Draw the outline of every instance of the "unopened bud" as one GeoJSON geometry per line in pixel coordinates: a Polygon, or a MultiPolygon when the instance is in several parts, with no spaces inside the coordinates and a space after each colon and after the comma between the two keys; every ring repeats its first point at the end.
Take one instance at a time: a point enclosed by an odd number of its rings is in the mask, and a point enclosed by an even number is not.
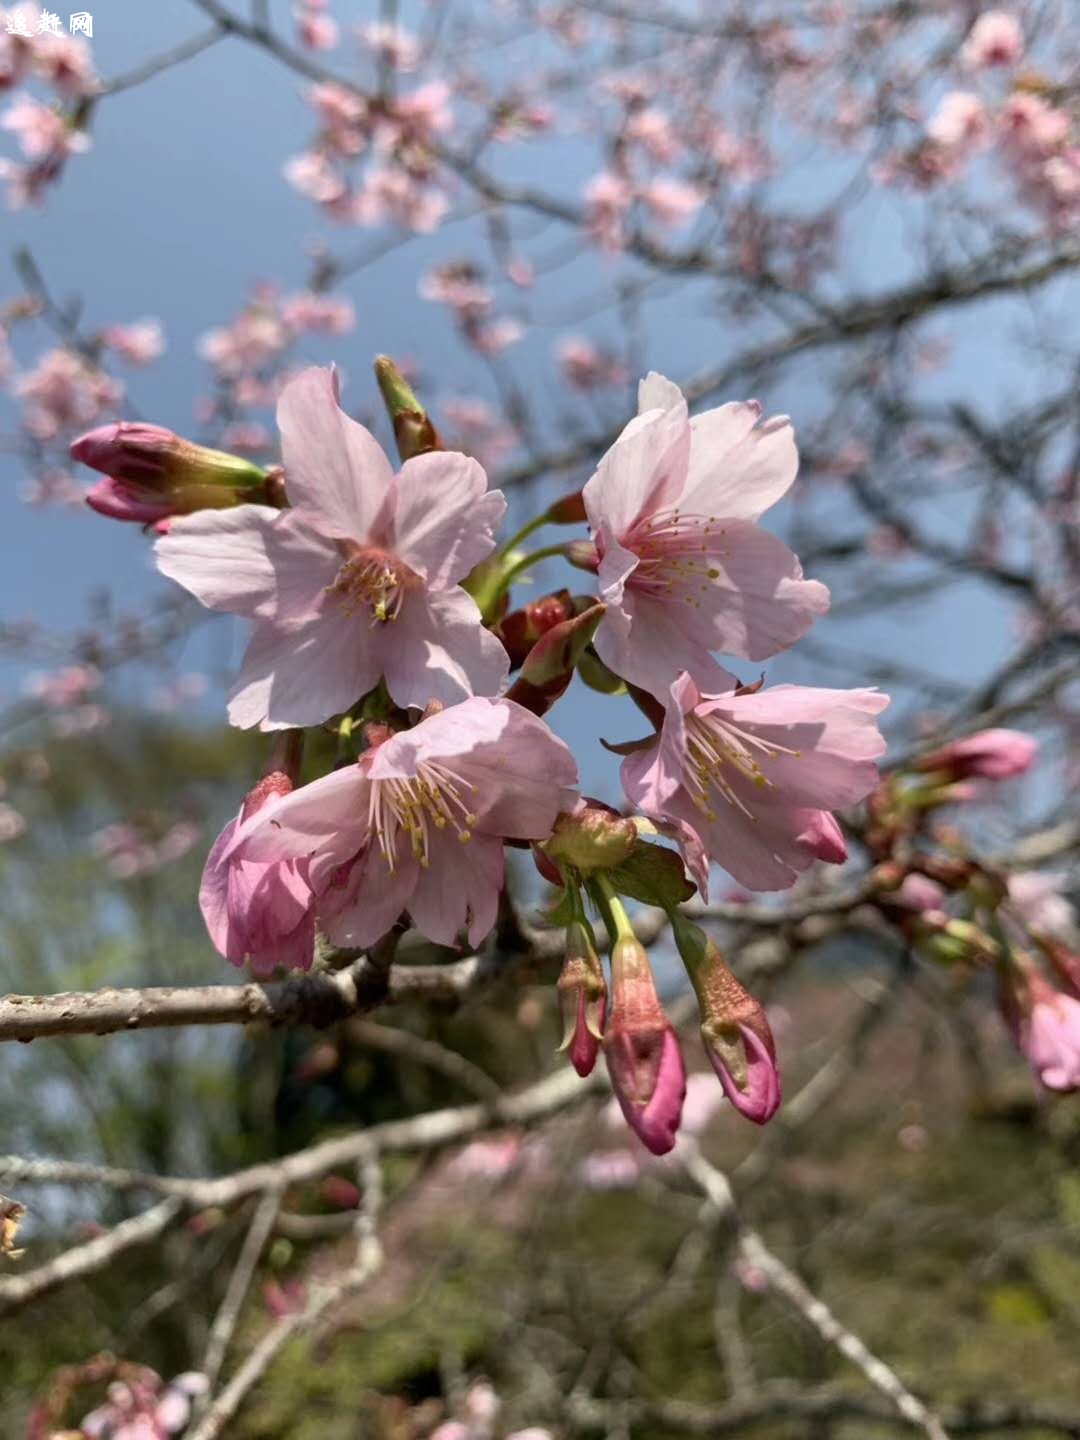
{"type": "Polygon", "coordinates": [[[582,490],[578,490],[561,498],[553,503],[545,513],[545,518],[547,522],[555,524],[574,524],[583,522],[587,519],[582,490]]]}
{"type": "Polygon", "coordinates": [[[556,625],[572,617],[574,613],[569,592],[565,589],[539,598],[505,616],[493,630],[510,657],[511,668],[517,668],[524,662],[532,648],[541,637],[556,625]]]}
{"type": "Polygon", "coordinates": [[[674,937],[696,993],[702,1017],[701,1034],[707,1055],[729,1101],[747,1118],[760,1125],[770,1120],[780,1106],[782,1091],[774,1040],[764,1008],[740,983],[709,936],[676,911],[671,914],[674,937]]]}
{"type": "Polygon", "coordinates": [[[566,1050],[575,1069],[582,1077],[589,1075],[594,1067],[603,1035],[607,1004],[607,988],[599,958],[595,950],[589,928],[584,920],[576,919],[567,927],[565,960],[557,985],[563,1018],[564,1034],[561,1049],[566,1050]]]}
{"type": "Polygon", "coordinates": [[[605,612],[603,604],[596,604],[584,612],[557,624],[540,637],[526,658],[518,678],[508,692],[508,697],[538,715],[543,715],[566,690],[579,660],[592,640],[605,612]]]}
{"type": "Polygon", "coordinates": [[[543,847],[552,860],[587,875],[598,869],[609,869],[620,864],[628,858],[639,837],[633,819],[621,815],[601,802],[581,798],[573,810],[561,812],[556,818],[551,836],[543,847]]]}
{"type": "Polygon", "coordinates": [[[400,456],[403,462],[416,456],[444,448],[435,428],[420,402],[394,362],[388,356],[378,356],[373,365],[383,400],[392,422],[400,456]]]}
{"type": "Polygon", "coordinates": [[[665,1154],[674,1147],[686,1091],[686,1075],[678,1039],[660,1004],[646,953],[640,943],[627,935],[617,940],[612,953],[612,1011],[602,1043],[613,1088],[627,1122],[652,1153],[665,1154]]]}
{"type": "Polygon", "coordinates": [[[952,782],[973,779],[1001,780],[1021,775],[1031,767],[1038,750],[1038,741],[1023,732],[1004,729],[992,729],[979,732],[948,744],[920,758],[914,768],[925,773],[940,774],[952,782]]]}
{"type": "Polygon", "coordinates": [[[599,569],[599,555],[593,542],[584,540],[570,542],[565,546],[564,554],[566,559],[577,568],[593,573],[599,569]]]}
{"type": "Polygon", "coordinates": [[[122,422],[90,430],[70,444],[71,458],[103,473],[106,478],[93,486],[86,496],[89,506],[109,518],[146,524],[203,509],[228,508],[245,502],[266,503],[266,472],[244,458],[197,445],[158,425],[122,422]]]}

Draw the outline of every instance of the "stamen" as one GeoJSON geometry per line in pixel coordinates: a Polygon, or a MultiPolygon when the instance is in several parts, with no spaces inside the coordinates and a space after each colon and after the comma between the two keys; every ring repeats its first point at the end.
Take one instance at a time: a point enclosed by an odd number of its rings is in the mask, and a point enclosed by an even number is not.
{"type": "Polygon", "coordinates": [[[400,612],[407,589],[418,582],[418,577],[389,552],[374,548],[354,552],[341,567],[330,591],[340,597],[347,610],[370,608],[372,626],[395,620],[400,612]]]}
{"type": "Polygon", "coordinates": [[[696,607],[701,604],[689,591],[692,583],[695,589],[707,591],[722,572],[716,561],[719,555],[716,540],[724,534],[717,518],[694,514],[684,515],[676,509],[657,512],[641,522],[624,538],[623,544],[638,556],[639,563],[630,580],[632,587],[660,596],[669,596],[679,589],[685,602],[696,607]]]}
{"type": "Polygon", "coordinates": [[[430,863],[430,845],[433,831],[441,831],[450,826],[463,844],[470,840],[478,817],[471,812],[462,796],[462,788],[470,790],[474,788],[437,761],[420,761],[414,777],[372,781],[369,805],[369,828],[376,838],[390,871],[395,871],[399,836],[405,832],[413,855],[424,868],[430,863]]]}
{"type": "Polygon", "coordinates": [[[801,752],[762,739],[758,736],[715,714],[704,716],[692,714],[686,716],[687,755],[684,782],[694,804],[710,821],[718,818],[712,802],[716,796],[754,822],[757,818],[735,788],[725,769],[729,769],[760,789],[775,789],[775,783],[762,768],[763,762],[783,756],[797,758],[801,752]]]}

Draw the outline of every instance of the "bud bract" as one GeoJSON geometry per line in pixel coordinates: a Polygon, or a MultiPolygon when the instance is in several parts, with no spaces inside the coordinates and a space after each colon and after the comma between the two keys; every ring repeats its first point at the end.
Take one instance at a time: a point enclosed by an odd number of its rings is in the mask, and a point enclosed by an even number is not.
{"type": "Polygon", "coordinates": [[[569,866],[585,876],[598,869],[608,869],[618,865],[628,858],[638,840],[638,832],[633,820],[620,814],[601,802],[581,797],[572,810],[560,812],[555,821],[551,837],[543,847],[549,857],[559,865],[569,866]]]}

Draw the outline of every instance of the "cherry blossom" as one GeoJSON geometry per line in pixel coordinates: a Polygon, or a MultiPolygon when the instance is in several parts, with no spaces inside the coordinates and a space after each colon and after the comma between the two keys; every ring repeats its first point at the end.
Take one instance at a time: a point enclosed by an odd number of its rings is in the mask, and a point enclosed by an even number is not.
{"type": "Polygon", "coordinates": [[[294,509],[283,514],[258,504],[177,519],[156,546],[159,569],[210,607],[254,619],[255,629],[228,706],[232,724],[270,729],[314,724],[345,710],[383,679],[397,704],[422,708],[432,700],[450,704],[471,694],[496,692],[508,668],[508,658],[496,638],[480,626],[476,604],[457,582],[490,552],[506,504],[500,492],[490,492],[479,464],[454,452],[437,452],[410,459],[397,475],[372,435],[339,409],[332,372],[311,367],[287,384],[277,407],[288,490],[294,509]]]}
{"type": "Polygon", "coordinates": [[[778,417],[759,425],[760,409],[755,403],[728,404],[689,420],[685,398],[671,382],[653,373],[639,387],[639,412],[602,460],[582,492],[598,557],[600,597],[608,609],[595,641],[600,656],[617,674],[660,697],[684,669],[704,685],[723,688],[724,673],[708,652],[717,651],[760,660],[792,645],[828,606],[828,590],[818,582],[804,580],[798,560],[783,542],[755,524],[760,515],[786,493],[795,478],[798,457],[788,419],[778,417]]]}
{"type": "Polygon", "coordinates": [[[828,811],[856,804],[873,790],[878,777],[874,762],[886,749],[874,719],[888,704],[888,697],[873,690],[830,690],[790,685],[775,686],[756,693],[724,692],[704,695],[685,673],[670,687],[662,730],[646,747],[626,757],[622,766],[622,783],[631,802],[675,834],[702,894],[707,894],[709,860],[715,861],[739,882],[759,891],[788,888],[816,857],[837,863],[847,855],[842,835],[828,811]]]}
{"type": "Polygon", "coordinates": [[[541,721],[512,702],[475,697],[438,713],[366,750],[360,761],[268,803],[239,828],[221,858],[257,862],[307,860],[309,883],[317,896],[320,924],[335,944],[363,946],[380,938],[407,909],[415,927],[432,941],[452,946],[462,931],[476,945],[494,926],[504,869],[503,840],[545,839],[578,774],[569,749],[541,721]]]}

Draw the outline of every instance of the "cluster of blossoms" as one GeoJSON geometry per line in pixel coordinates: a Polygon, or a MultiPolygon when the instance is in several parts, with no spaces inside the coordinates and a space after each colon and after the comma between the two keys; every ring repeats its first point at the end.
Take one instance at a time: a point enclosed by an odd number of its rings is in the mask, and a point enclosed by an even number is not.
{"type": "Polygon", "coordinates": [[[41,204],[48,186],[58,180],[69,157],[89,150],[91,141],[79,122],[79,102],[93,94],[98,85],[88,44],[81,36],[67,36],[49,27],[45,12],[28,4],[0,9],[0,95],[12,91],[10,102],[0,114],[0,127],[13,135],[21,153],[19,161],[0,156],[0,179],[8,181],[8,205],[14,209],[29,204],[41,204]],[[19,88],[34,79],[50,91],[48,103],[19,88]]]}
{"type": "Polygon", "coordinates": [[[342,947],[372,947],[407,920],[434,944],[480,946],[494,927],[503,890],[505,846],[532,847],[540,871],[562,891],[553,918],[567,928],[566,962],[559,983],[571,1062],[585,1075],[603,1048],[618,1100],[631,1127],[656,1154],[673,1146],[686,1090],[685,1064],[624,900],[662,904],[701,1005],[704,1049],[734,1107],[761,1124],[781,1099],[774,1040],[763,1009],[740,985],[711,940],[678,909],[696,890],[706,898],[710,861],[750,889],[786,889],[816,860],[843,862],[847,845],[832,811],[855,805],[874,789],[883,741],[875,721],[888,699],[875,691],[739,684],[716,654],[760,661],[792,645],[828,607],[826,588],[804,577],[795,554],[757,521],[794,483],[798,458],[789,421],[763,418],[756,403],[727,404],[691,419],[680,389],[655,373],[640,385],[639,410],[581,491],[556,502],[501,546],[496,538],[507,504],[475,459],[447,449],[394,365],[376,363],[404,462],[396,472],[373,435],[340,408],[335,372],[311,367],[287,382],[277,403],[282,465],[269,472],[148,426],[114,425],[81,437],[73,453],[105,474],[94,508],[155,527],[157,567],[212,609],[249,618],[253,632],[227,707],[233,725],[275,732],[264,774],[212,847],[201,886],[202,913],[219,952],[258,975],[312,966],[317,933],[342,947]],[[601,692],[628,690],[652,726],[647,737],[617,746],[630,815],[579,796],[575,759],[544,718],[577,673],[601,692]],[[514,580],[553,552],[595,578],[595,594],[557,592],[512,609],[514,580]],[[303,773],[306,728],[325,727],[337,736],[338,765],[323,775],[303,773]],[[587,523],[589,535],[527,553],[521,543],[541,526],[587,523]],[[594,916],[601,917],[611,945],[610,989],[598,954],[594,916]]]}
{"type": "Polygon", "coordinates": [[[49,1395],[29,1417],[26,1440],[169,1440],[188,1427],[194,1401],[208,1391],[208,1377],[195,1371],[182,1374],[167,1383],[150,1367],[117,1361],[105,1354],[79,1366],[65,1367],[54,1376],[49,1395]],[[64,1419],[75,1408],[76,1398],[90,1390],[99,1390],[105,1385],[105,1397],[74,1426],[64,1419]]]}
{"type": "Polygon", "coordinates": [[[878,179],[928,189],[958,179],[978,155],[993,150],[1012,178],[1021,201],[1044,216],[1051,229],[1064,232],[1080,212],[1080,142],[1070,112],[1042,93],[1045,88],[1036,75],[1016,75],[1025,51],[1024,38],[1016,19],[1005,11],[986,11],[977,18],[957,57],[968,79],[984,79],[981,89],[952,89],[940,97],[917,142],[886,157],[877,168],[878,179]],[[1003,73],[1009,82],[1004,95],[994,93],[996,73],[1003,73]]]}
{"type": "MultiPolygon", "coordinates": [[[[328,80],[314,86],[307,96],[320,126],[309,148],[286,163],[285,175],[292,186],[317,204],[327,217],[339,223],[367,226],[389,223],[418,232],[435,230],[448,210],[449,200],[437,177],[436,147],[452,125],[449,86],[436,80],[401,93],[372,95],[328,80]]],[[[398,38],[394,43],[377,33],[372,47],[381,65],[391,65],[414,54],[398,38]]]]}
{"type": "Polygon", "coordinates": [[[983,787],[1025,775],[1036,758],[1037,742],[1022,732],[988,729],[921,756],[912,775],[892,777],[869,801],[870,827],[864,836],[871,855],[877,859],[878,905],[914,948],[930,961],[972,972],[988,970],[995,974],[999,1006],[1011,1035],[1044,1089],[1062,1092],[1080,1090],[1080,929],[1074,909],[1063,893],[1071,881],[1065,873],[1003,870],[976,857],[956,827],[939,819],[942,811],[977,800],[983,787]]]}

